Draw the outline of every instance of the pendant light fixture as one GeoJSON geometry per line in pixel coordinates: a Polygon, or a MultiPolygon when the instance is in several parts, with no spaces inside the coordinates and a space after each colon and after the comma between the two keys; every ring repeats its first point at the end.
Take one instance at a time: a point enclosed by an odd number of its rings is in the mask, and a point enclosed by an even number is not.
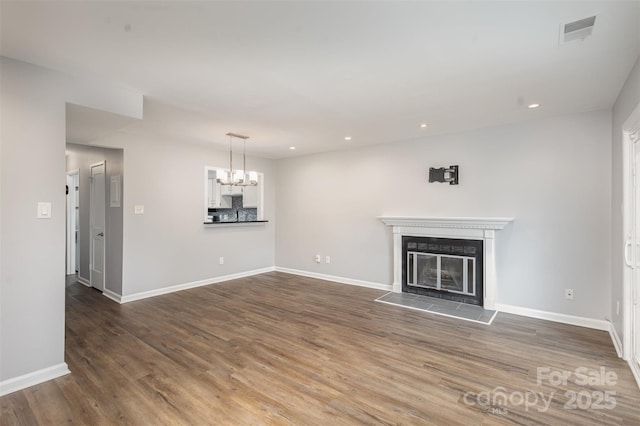
{"type": "Polygon", "coordinates": [[[246,171],[246,141],[249,137],[247,136],[229,132],[227,135],[230,141],[229,156],[229,170],[218,172],[217,181],[220,185],[235,186],[256,186],[258,182],[257,172],[253,171],[246,171]],[[233,138],[243,139],[243,168],[236,170],[233,169],[233,138]]]}

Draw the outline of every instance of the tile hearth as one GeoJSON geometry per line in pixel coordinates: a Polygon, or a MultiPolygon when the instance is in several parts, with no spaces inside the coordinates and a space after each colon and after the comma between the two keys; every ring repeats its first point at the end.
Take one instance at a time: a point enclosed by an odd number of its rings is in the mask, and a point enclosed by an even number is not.
{"type": "Polygon", "coordinates": [[[456,318],[480,323],[490,325],[498,312],[494,310],[488,310],[478,306],[441,299],[427,296],[408,293],[398,293],[390,292],[376,299],[376,301],[402,307],[456,318]]]}

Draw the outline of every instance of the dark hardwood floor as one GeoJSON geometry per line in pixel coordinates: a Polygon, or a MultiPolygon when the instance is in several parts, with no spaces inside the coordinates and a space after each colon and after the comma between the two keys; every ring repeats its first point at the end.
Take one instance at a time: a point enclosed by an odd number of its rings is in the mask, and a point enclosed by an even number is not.
{"type": "Polygon", "coordinates": [[[140,425],[206,424],[227,425],[290,424],[294,425],[349,424],[424,424],[428,425],[531,424],[566,425],[640,425],[640,392],[626,363],[617,357],[608,333],[500,313],[491,327],[374,302],[384,292],[274,272],[119,305],[95,291],[76,283],[67,283],[66,359],[72,374],[2,397],[1,425],[121,424],[140,425]],[[552,381],[569,371],[567,380],[552,381]],[[582,384],[584,377],[591,377],[592,383],[582,384]],[[538,368],[544,373],[538,383],[538,368]]]}

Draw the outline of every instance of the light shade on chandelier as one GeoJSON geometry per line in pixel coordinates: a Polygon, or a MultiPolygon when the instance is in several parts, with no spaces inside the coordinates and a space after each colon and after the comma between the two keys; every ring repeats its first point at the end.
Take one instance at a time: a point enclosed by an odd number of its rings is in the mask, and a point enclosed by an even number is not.
{"type": "Polygon", "coordinates": [[[226,134],[230,139],[230,148],[229,157],[230,161],[229,165],[229,169],[218,173],[217,176],[217,182],[222,185],[235,186],[256,186],[258,183],[258,179],[257,172],[253,171],[246,171],[246,140],[250,137],[230,132],[226,134]],[[233,138],[243,139],[243,165],[242,169],[233,170],[233,138]]]}

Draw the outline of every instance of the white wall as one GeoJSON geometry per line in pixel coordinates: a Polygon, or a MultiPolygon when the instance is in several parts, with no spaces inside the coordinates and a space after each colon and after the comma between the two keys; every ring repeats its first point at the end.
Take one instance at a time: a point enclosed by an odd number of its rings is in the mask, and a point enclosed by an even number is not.
{"type": "Polygon", "coordinates": [[[0,62],[1,151],[0,184],[0,383],[31,373],[63,364],[64,348],[65,204],[65,101],[76,104],[138,118],[142,115],[142,98],[140,94],[96,82],[77,79],[7,58],[1,57],[0,62]],[[36,219],[36,206],[39,201],[52,202],[52,219],[36,219]]]}
{"type": "Polygon", "coordinates": [[[124,174],[126,178],[124,188],[123,297],[208,279],[270,267],[274,266],[275,212],[275,170],[273,161],[247,157],[247,167],[264,173],[265,189],[265,218],[269,223],[259,225],[224,227],[203,224],[204,189],[204,166],[228,167],[228,151],[178,141],[147,137],[123,132],[119,132],[94,142],[99,145],[124,149],[124,174]],[[145,214],[134,215],[134,205],[143,205],[145,214]],[[224,265],[219,265],[218,258],[225,257],[224,265]]]}
{"type": "Polygon", "coordinates": [[[515,217],[515,222],[497,234],[498,260],[498,303],[601,320],[609,315],[610,298],[611,174],[611,116],[609,111],[598,111],[411,141],[288,159],[279,161],[277,186],[278,226],[276,232],[276,264],[281,267],[385,284],[392,284],[392,232],[375,217],[382,215],[515,217]],[[460,165],[460,185],[427,183],[428,168],[454,165],[460,165]],[[331,264],[315,264],[314,254],[331,255],[331,264]],[[564,288],[574,288],[576,298],[571,302],[564,299],[564,288]]]}
{"type": "Polygon", "coordinates": [[[640,57],[636,62],[613,107],[612,120],[612,203],[611,208],[613,221],[611,246],[612,256],[612,271],[611,318],[618,336],[623,337],[623,318],[622,314],[623,298],[623,269],[624,265],[623,250],[624,237],[623,228],[622,204],[623,200],[622,127],[624,123],[640,102],[640,57]],[[621,303],[620,315],[616,314],[617,301],[621,303]]]}

